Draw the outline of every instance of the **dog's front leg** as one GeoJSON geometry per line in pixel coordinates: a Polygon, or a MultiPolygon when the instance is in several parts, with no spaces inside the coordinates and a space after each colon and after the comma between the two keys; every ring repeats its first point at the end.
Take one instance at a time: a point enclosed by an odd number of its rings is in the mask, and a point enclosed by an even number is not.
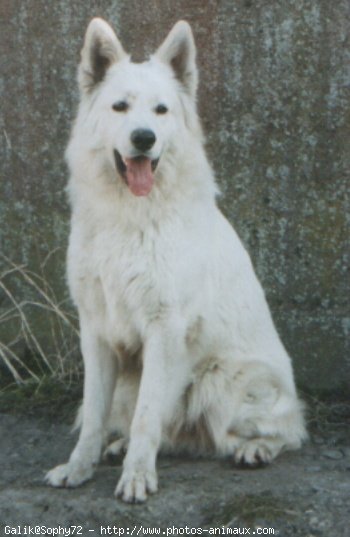
{"type": "Polygon", "coordinates": [[[93,326],[88,321],[81,319],[81,349],[83,354],[85,375],[84,382],[84,392],[82,412],[82,424],[78,442],[67,463],[57,466],[46,475],[47,482],[53,486],[60,487],[64,486],[71,487],[78,486],[92,476],[96,465],[99,460],[105,431],[106,421],[109,415],[116,377],[116,359],[106,343],[101,340],[99,336],[94,333],[93,326]]]}
{"type": "Polygon", "coordinates": [[[143,358],[143,368],[138,397],[134,415],[131,425],[129,447],[123,465],[123,471],[115,492],[119,496],[126,502],[144,502],[147,497],[147,492],[152,493],[157,491],[156,457],[160,446],[163,426],[169,417],[173,415],[175,405],[184,389],[188,376],[188,366],[185,356],[184,340],[181,328],[178,330],[163,326],[152,326],[144,345],[143,358]]]}

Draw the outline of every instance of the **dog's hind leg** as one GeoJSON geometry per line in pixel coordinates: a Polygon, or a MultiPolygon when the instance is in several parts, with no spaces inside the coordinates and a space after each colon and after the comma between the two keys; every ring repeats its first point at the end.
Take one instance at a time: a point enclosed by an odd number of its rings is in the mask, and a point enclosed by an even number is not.
{"type": "Polygon", "coordinates": [[[103,454],[103,458],[107,460],[112,459],[118,458],[124,456],[126,452],[128,444],[128,440],[125,438],[119,438],[108,445],[106,449],[104,450],[103,454]]]}
{"type": "Polygon", "coordinates": [[[100,458],[107,419],[109,415],[115,382],[117,369],[116,357],[105,343],[95,334],[90,323],[81,320],[81,345],[85,368],[84,393],[82,415],[82,425],[78,442],[67,463],[53,468],[46,476],[46,480],[50,485],[58,487],[75,487],[92,477],[94,469],[100,458]]]}
{"type": "Polygon", "coordinates": [[[303,441],[308,437],[304,426],[303,405],[294,394],[284,392],[281,388],[266,384],[266,390],[276,388],[275,401],[267,395],[262,394],[259,386],[257,384],[249,389],[249,401],[245,401],[242,407],[241,421],[233,424],[233,433],[240,434],[240,443],[233,452],[234,461],[238,464],[256,465],[262,463],[269,463],[281,452],[288,450],[298,449],[303,441]],[[243,423],[244,419],[250,424],[247,429],[243,423]]]}
{"type": "Polygon", "coordinates": [[[266,364],[258,361],[242,362],[230,367],[227,363],[218,361],[201,374],[193,389],[189,401],[188,416],[199,414],[198,408],[202,410],[209,433],[213,440],[218,455],[231,456],[237,464],[255,465],[270,462],[283,450],[298,448],[306,436],[303,417],[303,408],[290,384],[286,384],[273,368],[266,364]]]}

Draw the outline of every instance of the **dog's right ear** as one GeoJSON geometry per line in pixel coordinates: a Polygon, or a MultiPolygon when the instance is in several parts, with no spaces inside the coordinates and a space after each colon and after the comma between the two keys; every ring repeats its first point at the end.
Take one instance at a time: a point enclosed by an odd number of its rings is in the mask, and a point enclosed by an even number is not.
{"type": "Polygon", "coordinates": [[[109,67],[127,56],[121,44],[109,24],[100,18],[95,18],[90,22],[85,35],[84,45],[81,54],[81,62],[79,66],[78,77],[79,85],[81,92],[91,92],[95,86],[103,80],[109,67]]]}

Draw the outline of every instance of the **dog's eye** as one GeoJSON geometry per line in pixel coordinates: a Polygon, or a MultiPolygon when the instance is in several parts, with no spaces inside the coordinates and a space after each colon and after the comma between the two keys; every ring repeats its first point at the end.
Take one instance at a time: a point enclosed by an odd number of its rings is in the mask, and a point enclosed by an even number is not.
{"type": "Polygon", "coordinates": [[[160,104],[156,106],[155,111],[157,114],[162,115],[167,113],[168,111],[168,110],[167,106],[163,104],[160,104]]]}
{"type": "Polygon", "coordinates": [[[125,101],[118,101],[112,105],[112,109],[117,112],[125,112],[128,110],[129,106],[127,102],[125,101]]]}

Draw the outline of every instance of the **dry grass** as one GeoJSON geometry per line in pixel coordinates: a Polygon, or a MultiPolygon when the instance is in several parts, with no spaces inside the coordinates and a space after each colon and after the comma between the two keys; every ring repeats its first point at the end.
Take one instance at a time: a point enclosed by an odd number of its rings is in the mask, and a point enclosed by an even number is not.
{"type": "Polygon", "coordinates": [[[0,359],[8,372],[17,384],[22,384],[29,381],[40,383],[45,376],[53,376],[57,378],[73,378],[79,373],[80,361],[72,359],[72,355],[78,355],[78,342],[79,336],[76,315],[68,299],[59,301],[46,275],[48,262],[55,252],[51,252],[40,265],[40,273],[34,273],[24,265],[18,265],[2,255],[2,264],[5,268],[0,274],[0,292],[2,296],[0,315],[0,359]]]}
{"type": "Polygon", "coordinates": [[[308,429],[312,432],[324,434],[330,429],[344,428],[346,426],[350,423],[350,402],[343,397],[339,398],[335,394],[331,397],[330,395],[322,397],[316,397],[309,394],[304,394],[303,398],[307,403],[307,419],[308,429]]]}

